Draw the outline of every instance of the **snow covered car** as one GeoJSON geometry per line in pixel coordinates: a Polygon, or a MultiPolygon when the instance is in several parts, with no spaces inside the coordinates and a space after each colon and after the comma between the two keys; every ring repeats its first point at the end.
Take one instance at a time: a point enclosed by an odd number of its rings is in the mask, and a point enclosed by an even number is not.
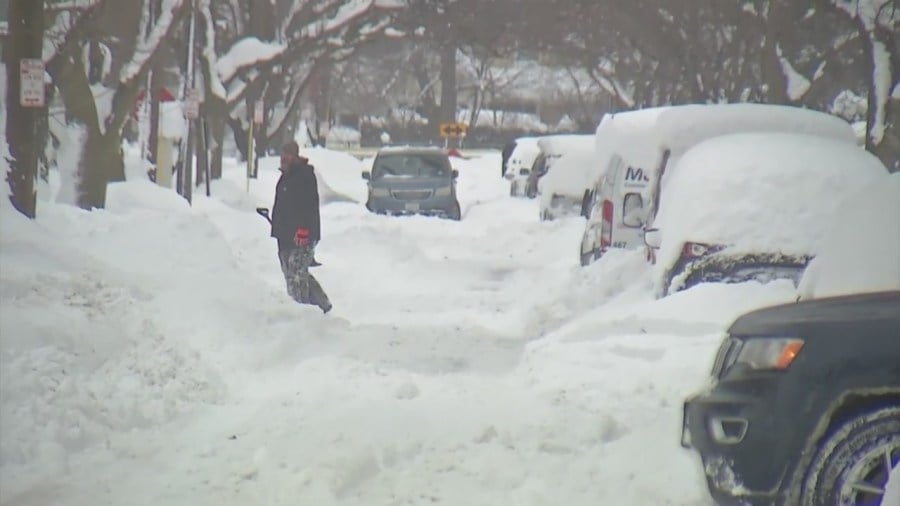
{"type": "Polygon", "coordinates": [[[551,135],[538,138],[537,142],[540,153],[534,163],[526,183],[525,193],[528,198],[535,198],[541,191],[541,186],[544,178],[555,164],[564,154],[572,152],[593,150],[594,137],[590,135],[551,135]]]}
{"type": "Polygon", "coordinates": [[[709,386],[684,400],[681,445],[699,454],[709,492],[717,503],[725,505],[881,505],[891,470],[900,464],[900,291],[857,294],[799,302],[757,310],[741,316],[733,322],[714,360],[709,386]]]}
{"type": "Polygon", "coordinates": [[[540,153],[537,143],[537,139],[533,137],[524,137],[516,139],[515,147],[512,152],[507,163],[507,169],[504,176],[510,183],[510,196],[525,196],[525,190],[527,183],[528,177],[537,158],[540,153]]]}
{"type": "Polygon", "coordinates": [[[692,104],[652,108],[605,115],[596,131],[596,152],[602,167],[601,177],[594,178],[594,187],[588,189],[590,207],[586,214],[588,218],[579,251],[583,266],[600,257],[609,248],[637,249],[643,245],[643,229],[653,222],[659,207],[659,200],[680,157],[702,141],[722,135],[750,132],[778,132],[814,135],[850,145],[856,146],[856,134],[847,122],[830,114],[796,107],[765,104],[739,103],[735,104],[692,104]]]}
{"type": "Polygon", "coordinates": [[[374,159],[371,172],[363,172],[362,177],[368,181],[368,195],[365,208],[375,213],[394,215],[410,215],[417,214],[446,217],[455,220],[461,220],[461,209],[456,193],[456,180],[459,173],[452,168],[448,155],[444,150],[433,148],[382,148],[374,159]]]}
{"type": "Polygon", "coordinates": [[[547,175],[541,179],[540,219],[545,221],[570,216],[576,216],[582,213],[582,204],[587,180],[597,171],[598,164],[594,149],[586,149],[569,152],[561,156],[547,175]]]}
{"type": "Polygon", "coordinates": [[[791,279],[796,285],[808,263],[818,252],[823,236],[834,225],[832,217],[840,196],[858,191],[871,183],[884,179],[888,172],[879,159],[856,145],[810,135],[774,133],[746,133],[721,136],[702,142],[686,153],[677,164],[662,196],[654,227],[645,231],[645,241],[653,250],[649,256],[655,264],[658,294],[663,296],[703,282],[737,282],[756,280],[791,279]]]}

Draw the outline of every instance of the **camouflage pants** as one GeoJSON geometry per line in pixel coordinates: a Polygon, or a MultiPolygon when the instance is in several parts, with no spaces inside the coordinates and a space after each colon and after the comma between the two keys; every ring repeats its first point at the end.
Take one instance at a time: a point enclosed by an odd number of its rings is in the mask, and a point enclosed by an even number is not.
{"type": "Polygon", "coordinates": [[[279,251],[279,258],[286,282],[288,294],[299,303],[315,305],[325,312],[329,311],[332,306],[328,297],[316,279],[309,271],[309,267],[314,257],[314,245],[303,246],[284,249],[279,251]]]}

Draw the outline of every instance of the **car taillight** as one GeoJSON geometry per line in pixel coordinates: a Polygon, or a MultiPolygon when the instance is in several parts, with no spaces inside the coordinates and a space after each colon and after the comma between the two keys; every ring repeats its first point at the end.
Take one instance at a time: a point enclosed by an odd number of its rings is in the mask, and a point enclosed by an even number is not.
{"type": "Polygon", "coordinates": [[[613,216],[614,209],[612,201],[604,200],[602,206],[602,213],[600,246],[602,250],[608,249],[611,245],[613,216]]]}
{"type": "Polygon", "coordinates": [[[704,255],[709,251],[709,247],[705,245],[697,243],[688,242],[684,244],[683,251],[683,256],[687,258],[695,258],[700,257],[704,255]]]}

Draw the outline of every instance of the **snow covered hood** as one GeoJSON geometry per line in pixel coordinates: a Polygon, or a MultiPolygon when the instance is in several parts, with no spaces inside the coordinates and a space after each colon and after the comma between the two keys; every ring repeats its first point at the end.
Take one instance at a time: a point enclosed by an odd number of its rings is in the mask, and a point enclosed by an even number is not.
{"type": "Polygon", "coordinates": [[[781,252],[787,254],[815,254],[826,231],[833,226],[832,214],[840,195],[852,193],[885,177],[888,171],[876,157],[854,145],[815,136],[792,134],[746,133],[718,137],[702,142],[685,154],[673,169],[671,180],[662,193],[660,207],[655,224],[663,232],[657,266],[664,269],[676,261],[684,242],[730,245],[737,251],[756,252],[781,252]]]}
{"type": "Polygon", "coordinates": [[[842,200],[838,205],[827,234],[823,240],[820,253],[810,264],[799,284],[799,293],[803,299],[826,297],[863,292],[890,290],[900,290],[900,173],[895,173],[883,178],[878,178],[864,188],[842,200]]]}
{"type": "Polygon", "coordinates": [[[600,162],[593,149],[566,152],[554,164],[551,170],[540,180],[541,192],[541,198],[545,205],[549,205],[553,194],[577,198],[581,198],[585,190],[590,184],[592,178],[599,170],[600,162]]]}

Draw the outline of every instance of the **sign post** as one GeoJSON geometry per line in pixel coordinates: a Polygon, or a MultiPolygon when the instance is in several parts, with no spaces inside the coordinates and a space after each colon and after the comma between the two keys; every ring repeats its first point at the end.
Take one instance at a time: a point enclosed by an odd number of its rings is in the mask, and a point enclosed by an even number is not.
{"type": "Polygon", "coordinates": [[[258,110],[261,114],[261,109],[256,101],[249,104],[249,111],[248,115],[250,120],[248,129],[247,148],[246,182],[246,190],[249,194],[250,188],[250,180],[253,176],[253,170],[255,158],[254,131],[258,110]]]}

